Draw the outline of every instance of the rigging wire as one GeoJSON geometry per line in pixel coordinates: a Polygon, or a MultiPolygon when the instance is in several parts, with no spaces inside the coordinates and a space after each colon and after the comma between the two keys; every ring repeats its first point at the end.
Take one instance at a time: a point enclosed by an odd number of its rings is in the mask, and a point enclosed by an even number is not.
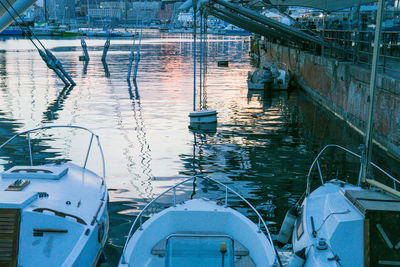
{"type": "Polygon", "coordinates": [[[10,9],[14,12],[16,16],[12,15],[10,11],[1,0],[0,3],[14,21],[21,29],[25,33],[26,31],[29,39],[38,51],[40,55],[45,62],[48,67],[53,70],[62,81],[67,85],[69,84],[76,85],[76,84],[73,80],[63,68],[61,62],[47,49],[45,47],[41,41],[37,37],[26,24],[23,18],[21,17],[8,0],[4,0],[8,3],[10,9]],[[44,53],[33,40],[31,37],[32,35],[44,50],[44,53]],[[25,29],[21,25],[16,19],[17,16],[20,19],[24,25],[26,29],[25,29]]]}

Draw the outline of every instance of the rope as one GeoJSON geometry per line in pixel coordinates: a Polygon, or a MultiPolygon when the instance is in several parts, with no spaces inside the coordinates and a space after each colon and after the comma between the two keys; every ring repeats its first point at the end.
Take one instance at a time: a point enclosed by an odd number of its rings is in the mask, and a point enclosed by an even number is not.
{"type": "MultiPolygon", "coordinates": [[[[26,24],[24,20],[18,13],[14,8],[9,1],[10,0],[6,0],[6,1],[10,7],[16,14],[19,19],[21,19],[21,20],[27,29],[38,42],[42,47],[42,48],[46,50],[45,46],[42,43],[34,33],[26,24]]],[[[17,24],[21,27],[20,25],[15,19],[9,12],[8,10],[7,10],[10,15],[17,24]]],[[[3,8],[4,6],[2,2],[3,8]]],[[[27,38],[31,39],[30,37],[27,38]]]]}
{"type": "MultiPolygon", "coordinates": [[[[11,13],[9,10],[1,0],[0,3],[2,6],[7,12],[14,21],[19,27],[22,31],[22,32],[26,32],[26,31],[11,13]]],[[[38,51],[40,51],[39,47],[36,44],[32,39],[30,35],[28,34],[26,34],[26,35],[33,44],[38,51]]],[[[12,7],[8,1],[9,0],[6,0],[7,2],[14,11],[16,14],[23,22],[25,25],[25,23],[15,10],[12,7]]]]}

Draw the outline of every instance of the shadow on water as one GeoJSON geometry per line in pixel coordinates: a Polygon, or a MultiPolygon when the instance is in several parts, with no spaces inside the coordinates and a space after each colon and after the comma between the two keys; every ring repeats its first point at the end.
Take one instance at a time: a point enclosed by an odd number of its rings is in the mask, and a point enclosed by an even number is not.
{"type": "Polygon", "coordinates": [[[59,116],[57,113],[63,109],[63,104],[66,99],[71,92],[73,90],[74,86],[65,86],[60,92],[55,100],[49,105],[47,109],[43,114],[43,116],[42,123],[46,123],[51,122],[57,120],[59,116]]]}

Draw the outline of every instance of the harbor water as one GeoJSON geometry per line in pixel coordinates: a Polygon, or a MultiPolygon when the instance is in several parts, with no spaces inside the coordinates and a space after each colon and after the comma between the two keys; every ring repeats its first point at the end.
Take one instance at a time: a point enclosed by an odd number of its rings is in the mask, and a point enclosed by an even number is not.
{"type": "MultiPolygon", "coordinates": [[[[264,97],[261,91],[247,91],[247,72],[254,69],[249,54],[249,38],[244,36],[210,36],[206,87],[208,108],[218,110],[218,124],[215,131],[195,132],[188,129],[189,121],[188,114],[192,111],[193,77],[192,39],[190,35],[160,33],[156,31],[147,31],[144,38],[138,74],[137,83],[127,83],[126,78],[132,39],[112,39],[106,63],[100,61],[105,38],[86,39],[91,60],[86,64],[78,59],[82,52],[79,39],[44,39],[43,43],[58,58],[78,85],[72,88],[63,88],[63,84],[45,64],[28,39],[0,39],[0,137],[2,142],[17,132],[40,126],[70,124],[87,127],[100,136],[106,161],[106,178],[110,199],[109,207],[110,229],[105,251],[112,267],[118,262],[131,224],[144,205],[170,186],[191,175],[205,175],[227,184],[244,196],[255,206],[269,224],[271,231],[275,236],[287,210],[296,203],[305,190],[307,173],[314,157],[323,146],[331,143],[342,145],[358,153],[358,147],[363,141],[361,135],[315,103],[298,88],[293,87],[287,92],[274,92],[271,97],[264,97]],[[219,60],[229,60],[229,67],[217,67],[219,60]]],[[[54,160],[59,156],[54,148],[67,147],[66,156],[73,162],[81,163],[87,147],[79,146],[80,141],[86,146],[87,139],[76,138],[62,139],[55,135],[41,137],[34,145],[34,158],[54,160]],[[74,141],[78,146],[71,146],[74,141]]],[[[358,176],[359,160],[335,152],[329,154],[321,165],[322,171],[326,177],[354,181],[358,176]]],[[[397,178],[400,173],[397,162],[377,148],[372,159],[397,178]]],[[[1,165],[6,169],[12,161],[21,161],[26,152],[16,147],[1,152],[1,165]]],[[[202,184],[197,186],[200,194],[218,189],[202,184]]],[[[99,173],[99,161],[91,161],[88,166],[99,173]]],[[[183,199],[185,195],[193,194],[194,187],[178,194],[183,199]]],[[[231,205],[241,207],[238,201],[232,200],[231,205]]],[[[316,175],[313,184],[320,185],[319,179],[316,175]]],[[[163,204],[168,204],[168,200],[163,200],[163,204]]],[[[242,208],[245,213],[251,212],[242,208]]]]}

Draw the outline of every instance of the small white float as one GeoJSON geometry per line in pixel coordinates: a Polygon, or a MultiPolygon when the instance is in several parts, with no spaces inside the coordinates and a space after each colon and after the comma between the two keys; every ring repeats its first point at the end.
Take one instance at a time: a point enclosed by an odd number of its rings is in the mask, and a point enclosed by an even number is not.
{"type": "MultiPolygon", "coordinates": [[[[176,266],[189,266],[193,267],[210,266],[250,267],[261,266],[280,266],[280,262],[266,224],[255,208],[245,199],[233,190],[218,181],[201,177],[192,177],[170,188],[145,206],[133,223],[119,263],[119,267],[134,266],[148,267],[153,266],[161,267],[176,266]],[[182,189],[188,186],[195,188],[205,183],[216,186],[212,193],[215,197],[220,191],[221,195],[218,202],[203,198],[195,199],[177,203],[177,197],[176,192],[178,188],[182,199],[182,189]],[[237,211],[229,207],[228,193],[235,195],[235,199],[240,198],[257,217],[258,225],[237,211]],[[171,191],[173,192],[172,206],[154,214],[154,209],[159,207],[157,201],[171,191]],[[143,214],[150,211],[154,215],[142,224],[143,214]],[[194,184],[198,178],[202,179],[199,185],[194,184]],[[215,190],[218,186],[222,190],[215,190]]],[[[192,196],[197,194],[193,191],[192,196]]],[[[165,207],[165,198],[163,202],[165,207]]]]}
{"type": "MultiPolygon", "coordinates": [[[[99,261],[107,236],[109,226],[107,208],[108,195],[104,177],[105,173],[104,160],[98,136],[86,128],[75,126],[50,126],[30,130],[22,133],[17,134],[0,146],[0,150],[18,137],[26,136],[29,154],[30,166],[14,166],[1,174],[0,187],[0,250],[1,266],[94,266],[99,261]],[[91,135],[83,167],[69,163],[47,164],[34,165],[34,153],[32,149],[31,137],[33,133],[51,128],[70,128],[88,131],[91,135]],[[93,139],[97,141],[101,157],[103,173],[102,177],[86,169],[87,162],[93,139]]],[[[17,153],[24,150],[12,148],[10,151],[17,154],[9,157],[19,157],[17,153]]],[[[44,158],[40,157],[41,163],[44,158]]]]}
{"type": "Polygon", "coordinates": [[[194,111],[189,114],[190,120],[190,124],[191,126],[195,126],[197,124],[209,124],[216,123],[217,121],[217,114],[216,110],[196,110],[198,111],[194,111]]]}
{"type": "MultiPolygon", "coordinates": [[[[216,110],[207,110],[206,99],[206,93],[205,95],[206,87],[205,83],[206,71],[206,62],[205,58],[207,57],[205,50],[205,44],[207,38],[204,38],[203,33],[208,34],[202,30],[206,28],[202,19],[200,27],[201,28],[200,45],[200,72],[199,95],[199,106],[197,110],[196,95],[196,56],[197,52],[196,47],[196,30],[197,26],[196,21],[196,14],[194,14],[194,19],[193,44],[193,64],[194,68],[193,79],[193,112],[189,113],[190,123],[189,128],[193,130],[199,130],[202,128],[208,128],[208,130],[214,131],[214,126],[216,132],[217,114],[216,110]],[[204,127],[205,124],[208,124],[208,126],[204,127]]],[[[193,8],[196,9],[196,1],[193,1],[193,8]]],[[[223,61],[224,64],[228,65],[229,61],[223,61]]],[[[218,66],[220,66],[220,62],[218,62],[218,66]]]]}

